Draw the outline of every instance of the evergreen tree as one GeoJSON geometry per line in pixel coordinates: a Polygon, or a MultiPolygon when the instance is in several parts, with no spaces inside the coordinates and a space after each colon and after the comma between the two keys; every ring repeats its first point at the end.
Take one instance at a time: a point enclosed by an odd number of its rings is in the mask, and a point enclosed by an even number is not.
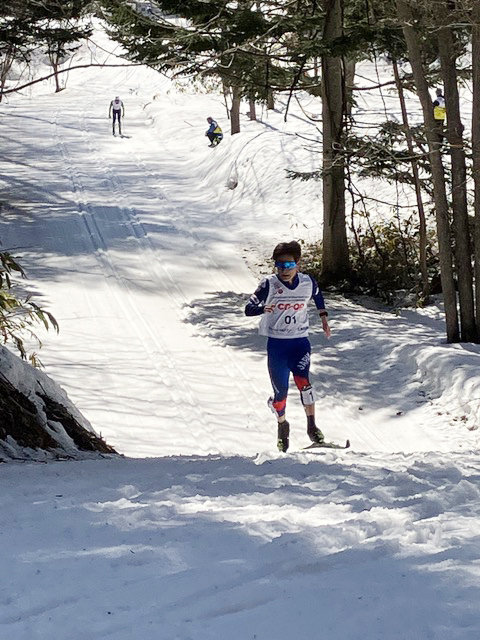
{"type": "MultiPolygon", "coordinates": [[[[46,329],[52,327],[58,332],[58,325],[53,315],[32,301],[28,296],[23,298],[16,293],[16,284],[14,280],[14,274],[26,277],[23,269],[16,259],[7,251],[1,251],[0,256],[0,334],[4,343],[13,343],[19,352],[22,358],[26,359],[28,355],[24,343],[23,336],[27,334],[41,344],[32,328],[37,324],[43,324],[46,329]]],[[[32,364],[40,364],[34,352],[29,356],[32,364]]]]}
{"type": "Polygon", "coordinates": [[[143,63],[162,71],[180,75],[217,78],[220,84],[227,88],[232,97],[231,120],[231,133],[239,131],[239,107],[241,98],[266,99],[265,79],[268,72],[273,77],[272,66],[265,65],[265,53],[259,45],[261,37],[268,29],[268,22],[255,1],[239,0],[236,4],[225,0],[214,0],[208,3],[191,0],[180,2],[160,0],[154,3],[155,11],[143,13],[123,0],[102,0],[102,15],[108,23],[108,34],[123,45],[131,60],[143,63]]]}
{"type": "Polygon", "coordinates": [[[81,41],[91,36],[92,28],[84,19],[91,4],[90,0],[51,0],[47,3],[35,5],[35,15],[36,21],[35,40],[44,46],[55,74],[56,92],[61,90],[58,71],[62,61],[80,47],[81,41]]]}
{"type": "Polygon", "coordinates": [[[9,73],[15,60],[24,62],[28,62],[31,51],[35,48],[35,43],[33,38],[34,26],[28,4],[19,0],[8,0],[0,6],[0,102],[8,77],[9,73]]]}
{"type": "MultiPolygon", "coordinates": [[[[45,48],[54,69],[57,73],[60,61],[68,52],[74,50],[79,40],[86,38],[91,34],[91,28],[83,24],[82,20],[90,4],[90,0],[49,0],[49,2],[41,2],[33,0],[6,0],[0,7],[0,102],[2,97],[10,71],[14,62],[23,63],[28,63],[33,52],[45,48]]],[[[59,86],[57,76],[57,91],[59,86]]]]}

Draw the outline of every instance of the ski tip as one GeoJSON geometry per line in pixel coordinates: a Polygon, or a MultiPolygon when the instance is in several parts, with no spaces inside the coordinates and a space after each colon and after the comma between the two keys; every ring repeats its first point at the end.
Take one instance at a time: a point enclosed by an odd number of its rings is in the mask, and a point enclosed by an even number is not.
{"type": "Polygon", "coordinates": [[[346,440],[345,449],[351,448],[350,447],[350,440],[348,439],[346,440]]]}

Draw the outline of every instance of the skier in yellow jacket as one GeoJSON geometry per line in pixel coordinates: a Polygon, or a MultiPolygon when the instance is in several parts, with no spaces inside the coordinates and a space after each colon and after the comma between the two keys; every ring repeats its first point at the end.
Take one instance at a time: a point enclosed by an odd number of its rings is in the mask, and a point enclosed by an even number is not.
{"type": "Polygon", "coordinates": [[[446,103],[441,89],[436,89],[436,97],[433,103],[433,113],[435,124],[435,129],[438,134],[439,142],[442,142],[444,138],[444,132],[446,116],[446,103]]]}
{"type": "Polygon", "coordinates": [[[221,129],[217,122],[212,118],[208,116],[207,121],[209,124],[209,128],[205,134],[209,139],[211,144],[208,146],[211,147],[217,146],[223,138],[223,134],[221,129]]]}

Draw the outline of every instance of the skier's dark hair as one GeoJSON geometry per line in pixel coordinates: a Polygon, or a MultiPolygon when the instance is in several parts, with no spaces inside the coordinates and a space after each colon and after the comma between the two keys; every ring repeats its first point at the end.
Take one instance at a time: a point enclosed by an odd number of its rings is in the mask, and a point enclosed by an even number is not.
{"type": "Polygon", "coordinates": [[[284,242],[277,244],[273,252],[272,259],[275,260],[280,256],[285,255],[291,255],[297,263],[300,259],[301,255],[301,248],[300,244],[296,241],[292,241],[290,242],[284,242]]]}

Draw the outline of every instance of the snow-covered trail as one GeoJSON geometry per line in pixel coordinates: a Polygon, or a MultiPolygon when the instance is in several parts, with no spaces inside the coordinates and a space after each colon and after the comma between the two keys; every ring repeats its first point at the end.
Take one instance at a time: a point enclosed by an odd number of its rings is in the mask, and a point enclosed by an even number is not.
{"type": "MultiPolygon", "coordinates": [[[[210,150],[202,136],[205,113],[221,110],[217,96],[179,94],[161,77],[149,69],[87,69],[71,78],[67,90],[55,95],[46,90],[31,98],[18,98],[2,106],[0,172],[1,188],[10,207],[0,217],[0,235],[4,245],[20,256],[31,280],[28,284],[60,321],[60,335],[41,336],[45,346],[40,354],[49,372],[66,390],[97,431],[121,452],[133,456],[217,453],[251,455],[274,448],[275,422],[265,403],[270,391],[264,352],[264,339],[257,335],[257,320],[243,318],[243,307],[257,280],[244,262],[245,245],[258,249],[256,256],[267,256],[278,239],[288,239],[312,217],[312,206],[301,202],[297,191],[286,215],[290,187],[277,169],[269,179],[265,157],[271,148],[271,162],[292,161],[295,139],[268,125],[269,145],[265,146],[262,122],[245,125],[245,138],[226,139],[218,149],[210,150]],[[113,136],[107,114],[110,100],[119,93],[127,106],[122,138],[113,136]],[[243,184],[231,195],[222,181],[232,165],[244,170],[243,184]],[[258,179],[258,203],[240,195],[258,179]],[[267,206],[269,192],[284,200],[284,204],[267,206]]],[[[406,319],[327,296],[327,304],[332,312],[333,338],[327,342],[312,316],[313,371],[319,395],[318,422],[329,438],[341,441],[349,436],[356,451],[444,451],[478,445],[478,436],[461,424],[459,428],[434,399],[442,395],[442,380],[434,390],[424,382],[417,358],[422,347],[441,351],[442,317],[416,315],[406,319]]],[[[293,388],[288,413],[294,427],[291,438],[292,450],[306,445],[303,411],[293,388]]],[[[469,406],[472,424],[477,412],[469,406]]],[[[456,354],[471,357],[473,370],[475,354],[456,354]]]]}
{"type": "Polygon", "coordinates": [[[176,457],[147,460],[114,460],[1,466],[3,490],[0,497],[2,581],[0,588],[0,637],[12,640],[91,640],[143,638],[147,640],[254,640],[331,638],[335,640],[381,639],[396,640],[474,640],[479,634],[479,460],[474,451],[448,457],[437,454],[355,455],[343,459],[334,453],[262,457],[253,460],[238,456],[176,457]]]}
{"type": "MultiPolygon", "coordinates": [[[[243,431],[245,406],[259,393],[240,357],[195,336],[192,327],[183,321],[184,306],[211,291],[243,291],[251,277],[239,258],[226,261],[215,247],[235,243],[227,229],[211,229],[215,212],[207,197],[196,203],[196,213],[204,210],[207,223],[189,222],[187,211],[173,200],[182,171],[165,153],[160,139],[151,144],[155,133],[145,115],[142,99],[128,99],[124,130],[128,138],[112,138],[107,112],[114,87],[102,91],[105,79],[96,72],[83,90],[35,99],[35,116],[30,101],[19,102],[5,111],[9,123],[1,145],[11,164],[7,184],[16,185],[14,203],[23,210],[8,213],[2,220],[2,236],[7,246],[15,245],[26,258],[26,266],[33,281],[54,278],[47,303],[61,323],[60,337],[47,340],[44,355],[49,371],[68,387],[72,395],[98,429],[122,451],[135,452],[136,456],[228,450],[227,442],[243,431]],[[17,151],[28,161],[15,172],[11,169],[17,151]],[[21,203],[31,197],[36,203],[34,211],[25,211],[21,203]],[[224,443],[218,425],[223,429],[232,430],[224,443]],[[40,154],[30,151],[41,146],[40,154]]],[[[120,72],[122,84],[131,80],[134,70],[120,72]]],[[[256,416],[255,422],[263,423],[265,411],[256,416]]]]}
{"type": "Polygon", "coordinates": [[[129,457],[48,464],[1,464],[0,521],[0,638],[12,640],[132,640],[273,640],[359,640],[473,640],[479,636],[479,495],[478,426],[480,417],[479,346],[443,344],[443,319],[437,308],[393,314],[326,293],[333,335],[326,341],[312,313],[313,376],[318,393],[318,422],[329,438],[353,440],[351,451],[298,452],[306,443],[303,412],[293,388],[288,407],[292,427],[291,450],[286,456],[275,451],[274,421],[264,402],[270,393],[262,338],[256,332],[257,321],[243,317],[243,306],[274,244],[318,226],[318,187],[290,185],[283,176],[285,166],[296,166],[301,149],[293,134],[285,136],[281,113],[270,113],[271,123],[242,123],[244,131],[211,153],[202,137],[205,115],[221,110],[216,96],[172,92],[151,70],[137,69],[91,69],[70,77],[68,89],[54,96],[48,87],[0,106],[0,239],[19,257],[31,276],[26,284],[61,322],[60,336],[40,334],[46,345],[40,353],[48,373],[61,383],[98,432],[129,457]],[[125,138],[112,138],[107,114],[109,101],[118,93],[126,102],[125,138]],[[232,193],[223,186],[234,167],[240,184],[232,193]]]}

